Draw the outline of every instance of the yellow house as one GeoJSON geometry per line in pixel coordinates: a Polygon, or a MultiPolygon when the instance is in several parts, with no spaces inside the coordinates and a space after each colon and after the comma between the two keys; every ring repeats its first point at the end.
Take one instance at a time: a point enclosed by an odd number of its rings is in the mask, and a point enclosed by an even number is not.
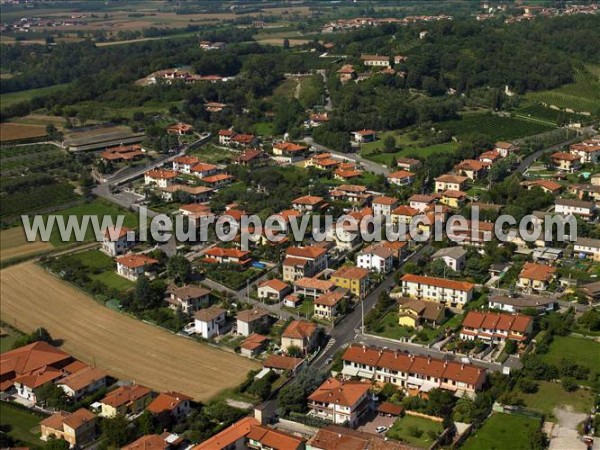
{"type": "Polygon", "coordinates": [[[353,295],[360,299],[364,298],[366,295],[368,287],[368,282],[369,270],[362,268],[350,266],[343,266],[331,275],[331,281],[337,286],[348,290],[353,295]]]}
{"type": "Polygon", "coordinates": [[[445,314],[445,307],[439,304],[410,298],[398,298],[399,308],[399,325],[414,328],[425,322],[435,325],[443,321],[445,314]]]}
{"type": "Polygon", "coordinates": [[[122,386],[110,392],[100,401],[101,405],[101,411],[100,416],[108,418],[114,417],[117,415],[121,415],[125,416],[129,414],[135,414],[143,411],[146,407],[153,399],[152,392],[149,388],[139,385],[122,386]]]}
{"type": "Polygon", "coordinates": [[[442,193],[442,197],[440,202],[445,205],[452,208],[458,208],[462,206],[466,200],[467,196],[466,192],[460,191],[451,190],[447,190],[442,193]]]}
{"type": "Polygon", "coordinates": [[[555,168],[559,170],[565,171],[570,173],[576,171],[580,166],[580,161],[579,157],[570,153],[564,152],[558,152],[551,155],[551,159],[553,162],[555,168]]]}
{"type": "Polygon", "coordinates": [[[95,437],[95,422],[96,416],[88,410],[81,408],[74,412],[59,411],[40,422],[41,435],[40,440],[47,441],[54,438],[66,440],[70,448],[81,447],[94,441],[95,437]]]}
{"type": "Polygon", "coordinates": [[[556,269],[555,267],[533,263],[525,263],[519,275],[517,286],[524,289],[530,289],[539,291],[546,290],[555,277],[556,269]]]}

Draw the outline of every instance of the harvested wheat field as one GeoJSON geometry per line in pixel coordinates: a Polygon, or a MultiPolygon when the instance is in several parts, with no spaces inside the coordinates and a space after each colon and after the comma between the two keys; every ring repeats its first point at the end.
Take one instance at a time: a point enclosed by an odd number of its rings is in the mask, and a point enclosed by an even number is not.
{"type": "Polygon", "coordinates": [[[9,122],[0,124],[0,141],[8,141],[31,138],[41,137],[46,135],[45,127],[38,125],[33,125],[13,123],[7,123],[9,122]]]}
{"type": "Polygon", "coordinates": [[[117,378],[133,380],[158,391],[173,390],[189,395],[198,401],[206,401],[223,389],[238,385],[244,380],[249,370],[258,368],[258,364],[248,359],[183,338],[106,308],[67,284],[55,278],[33,262],[27,262],[0,271],[1,301],[1,319],[27,332],[41,326],[46,327],[54,339],[63,340],[62,349],[89,364],[95,364],[117,378]]]}
{"type": "Polygon", "coordinates": [[[2,261],[17,257],[25,256],[35,254],[43,251],[52,249],[54,247],[48,242],[44,242],[37,240],[33,242],[27,241],[22,227],[19,226],[0,231],[0,261],[2,261]]]}

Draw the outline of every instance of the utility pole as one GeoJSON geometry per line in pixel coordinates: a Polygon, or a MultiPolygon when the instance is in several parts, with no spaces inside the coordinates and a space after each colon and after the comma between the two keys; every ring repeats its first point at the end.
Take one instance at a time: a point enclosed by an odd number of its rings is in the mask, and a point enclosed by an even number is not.
{"type": "Polygon", "coordinates": [[[364,300],[361,300],[361,334],[364,335],[364,300]]]}

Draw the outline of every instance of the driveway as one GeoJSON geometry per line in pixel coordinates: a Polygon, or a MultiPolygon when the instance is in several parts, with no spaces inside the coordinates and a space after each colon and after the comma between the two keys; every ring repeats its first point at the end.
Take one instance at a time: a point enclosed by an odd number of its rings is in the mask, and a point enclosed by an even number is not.
{"type": "MultiPolygon", "coordinates": [[[[586,414],[573,412],[560,408],[555,408],[553,412],[558,422],[551,431],[549,450],[586,450],[587,446],[580,440],[577,430],[577,425],[586,419],[586,414]]],[[[593,448],[596,449],[600,448],[600,444],[596,441],[593,448]]]]}
{"type": "Polygon", "coordinates": [[[376,435],[382,436],[386,433],[377,433],[376,428],[380,426],[384,426],[388,429],[393,425],[398,418],[396,417],[381,416],[378,414],[376,414],[373,419],[358,428],[358,431],[360,431],[376,435]]]}

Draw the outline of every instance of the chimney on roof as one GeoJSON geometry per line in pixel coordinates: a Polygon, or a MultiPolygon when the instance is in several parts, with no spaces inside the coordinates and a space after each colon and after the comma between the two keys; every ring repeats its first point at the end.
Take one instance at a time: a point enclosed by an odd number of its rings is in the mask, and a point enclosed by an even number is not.
{"type": "Polygon", "coordinates": [[[366,352],[366,346],[364,345],[361,347],[363,348],[363,352],[366,352]]]}
{"type": "Polygon", "coordinates": [[[461,370],[464,370],[465,365],[463,362],[461,365],[461,370]]]}
{"type": "Polygon", "coordinates": [[[428,355],[427,359],[428,365],[431,361],[431,356],[428,355]]]}

